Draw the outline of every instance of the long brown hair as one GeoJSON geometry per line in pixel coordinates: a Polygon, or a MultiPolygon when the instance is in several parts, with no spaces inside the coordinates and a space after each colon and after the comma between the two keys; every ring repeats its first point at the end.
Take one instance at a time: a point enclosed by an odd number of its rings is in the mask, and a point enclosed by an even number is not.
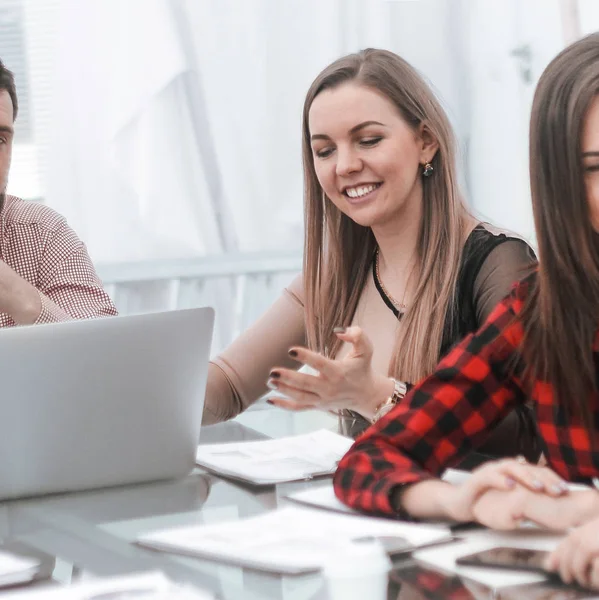
{"type": "Polygon", "coordinates": [[[531,386],[538,379],[552,384],[557,400],[565,406],[570,416],[578,414],[588,428],[592,430],[589,396],[596,385],[592,348],[593,340],[599,321],[599,237],[592,227],[584,177],[584,168],[581,143],[584,123],[590,104],[599,91],[599,34],[593,34],[564,49],[547,67],[541,77],[534,96],[530,128],[530,171],[532,202],[539,253],[539,268],[520,316],[524,329],[522,352],[526,366],[525,377],[531,386]]]}
{"type": "Polygon", "coordinates": [[[418,274],[413,302],[405,313],[390,367],[390,373],[405,381],[414,382],[430,373],[438,362],[446,315],[454,309],[455,289],[468,219],[468,213],[459,194],[455,164],[455,140],[449,120],[431,89],[417,71],[397,55],[385,50],[368,49],[336,60],[319,74],[308,91],[303,110],[303,160],[305,184],[305,218],[304,283],[306,295],[306,323],[309,347],[334,357],[341,343],[333,333],[334,326],[350,326],[371,267],[376,244],[371,228],[356,224],[325,197],[316,175],[310,141],[309,112],[314,100],[323,90],[334,88],[346,82],[352,82],[380,91],[394,104],[402,117],[416,131],[421,124],[425,125],[438,142],[439,148],[432,162],[434,174],[423,181],[423,211],[417,246],[418,274]]]}

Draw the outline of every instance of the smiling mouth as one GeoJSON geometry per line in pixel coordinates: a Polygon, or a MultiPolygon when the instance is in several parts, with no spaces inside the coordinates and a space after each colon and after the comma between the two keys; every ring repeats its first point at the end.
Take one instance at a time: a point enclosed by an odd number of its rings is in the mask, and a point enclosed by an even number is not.
{"type": "Polygon", "coordinates": [[[374,183],[370,184],[352,187],[348,187],[342,192],[345,196],[352,200],[359,200],[367,196],[374,191],[380,187],[383,183],[374,183]]]}

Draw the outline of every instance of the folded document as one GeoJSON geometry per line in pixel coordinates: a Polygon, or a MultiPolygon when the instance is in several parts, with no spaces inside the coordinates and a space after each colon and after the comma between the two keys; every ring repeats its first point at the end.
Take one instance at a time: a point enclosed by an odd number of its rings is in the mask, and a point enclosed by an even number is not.
{"type": "Polygon", "coordinates": [[[220,474],[257,485],[268,485],[311,478],[334,473],[339,461],[352,445],[354,440],[323,429],[307,434],[262,441],[200,445],[197,450],[196,461],[198,465],[220,474]]]}
{"type": "Polygon", "coordinates": [[[141,536],[136,543],[149,548],[227,562],[251,568],[289,574],[294,574],[319,570],[327,557],[340,550],[351,540],[365,537],[398,538],[412,549],[452,540],[447,527],[399,522],[378,518],[339,514],[302,507],[290,506],[257,516],[237,521],[211,525],[202,525],[157,531],[141,536]]]}

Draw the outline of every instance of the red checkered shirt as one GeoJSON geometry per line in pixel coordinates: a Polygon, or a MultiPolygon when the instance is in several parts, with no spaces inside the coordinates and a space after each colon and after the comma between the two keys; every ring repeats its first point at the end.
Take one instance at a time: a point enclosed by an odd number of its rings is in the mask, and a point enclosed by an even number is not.
{"type": "MultiPolygon", "coordinates": [[[[556,401],[551,385],[542,381],[536,382],[529,397],[525,392],[521,376],[523,366],[518,350],[523,337],[523,329],[516,316],[522,309],[533,275],[516,286],[512,294],[498,305],[481,328],[458,344],[439,364],[433,374],[418,384],[399,404],[358,439],[340,463],[334,479],[335,491],[340,500],[357,509],[389,515],[397,514],[397,507],[392,506],[391,497],[396,487],[440,475],[445,468],[454,464],[482,443],[492,428],[516,405],[532,399],[541,445],[549,466],[567,481],[586,481],[599,475],[599,445],[592,443],[579,417],[568,416],[564,407],[556,401]],[[521,360],[517,369],[512,368],[517,359],[521,360]]],[[[599,393],[595,390],[589,400],[595,423],[599,423],[599,393]]],[[[596,335],[592,350],[599,370],[599,339],[596,335]]]]}
{"type": "MultiPolygon", "coordinates": [[[[34,202],[27,202],[7,194],[0,218],[0,258],[17,273],[35,287],[40,295],[42,308],[36,323],[46,323],[117,315],[117,310],[104,290],[85,247],[63,217],[48,207],[34,202]]],[[[15,322],[10,315],[0,312],[0,327],[14,326],[15,322]]]]}

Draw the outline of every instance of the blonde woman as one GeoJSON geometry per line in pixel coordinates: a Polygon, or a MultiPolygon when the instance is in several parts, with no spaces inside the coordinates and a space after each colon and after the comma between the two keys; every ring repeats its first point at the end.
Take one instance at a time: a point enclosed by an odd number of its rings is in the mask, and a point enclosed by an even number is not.
{"type": "MultiPolygon", "coordinates": [[[[475,330],[534,262],[534,254],[525,242],[479,223],[464,206],[457,182],[454,135],[444,110],[421,75],[400,57],[388,51],[371,49],[336,60],[317,77],[306,96],[303,115],[303,157],[305,180],[305,240],[303,272],[261,319],[224,351],[210,366],[204,424],[234,417],[270,388],[281,392],[271,403],[293,410],[312,408],[352,410],[366,426],[388,412],[413,384],[433,371],[440,358],[465,335],[475,330]],[[302,363],[315,368],[317,376],[296,371],[302,363]]],[[[509,416],[482,451],[494,455],[522,454],[535,459],[534,434],[523,411],[509,416]]]]}

